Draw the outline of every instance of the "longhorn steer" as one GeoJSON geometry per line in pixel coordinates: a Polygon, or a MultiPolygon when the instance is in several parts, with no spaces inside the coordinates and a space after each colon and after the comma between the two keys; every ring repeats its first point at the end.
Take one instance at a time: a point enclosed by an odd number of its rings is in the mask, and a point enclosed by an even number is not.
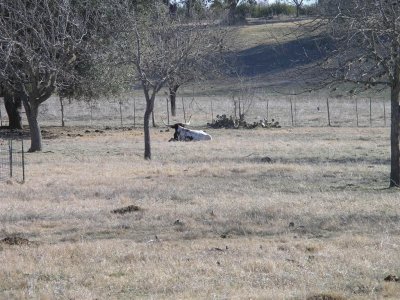
{"type": "Polygon", "coordinates": [[[205,132],[201,130],[191,130],[184,127],[184,124],[180,123],[178,123],[174,125],[170,125],[170,127],[175,129],[174,137],[169,140],[172,141],[198,141],[211,140],[212,138],[210,135],[205,132]]]}

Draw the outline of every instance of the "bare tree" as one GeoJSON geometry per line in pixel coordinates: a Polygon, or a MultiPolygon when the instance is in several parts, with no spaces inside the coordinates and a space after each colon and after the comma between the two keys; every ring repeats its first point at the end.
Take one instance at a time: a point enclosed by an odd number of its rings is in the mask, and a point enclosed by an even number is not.
{"type": "Polygon", "coordinates": [[[104,15],[97,10],[100,6],[93,5],[92,1],[83,1],[73,2],[66,0],[0,0],[0,83],[14,94],[20,97],[25,108],[30,129],[31,137],[31,146],[29,151],[33,152],[42,150],[42,143],[41,132],[38,120],[39,106],[51,96],[57,88],[61,78],[70,78],[76,76],[76,65],[82,62],[83,53],[90,53],[90,42],[96,35],[93,31],[104,28],[107,24],[104,15]]]}
{"type": "Polygon", "coordinates": [[[296,8],[296,17],[299,17],[300,13],[300,11],[304,3],[309,1],[311,0],[287,0],[288,2],[293,4],[296,8]]]}
{"type": "Polygon", "coordinates": [[[236,9],[240,1],[241,0],[226,0],[226,4],[228,8],[228,19],[227,21],[229,25],[232,25],[236,23],[236,9]]]}
{"type": "Polygon", "coordinates": [[[219,48],[219,40],[207,38],[212,32],[217,32],[216,27],[211,30],[209,26],[192,21],[188,23],[183,23],[177,18],[171,18],[167,7],[154,3],[153,9],[148,9],[147,13],[135,14],[130,21],[124,20],[125,29],[120,32],[117,38],[120,42],[115,44],[119,46],[115,53],[120,65],[132,64],[133,72],[126,71],[135,75],[134,79],[140,82],[145,97],[146,105],[144,116],[144,140],[145,146],[144,159],[151,159],[151,147],[149,123],[157,93],[169,82],[176,82],[177,78],[185,77],[188,68],[204,58],[204,49],[213,49],[216,53],[219,48]]]}
{"type": "Polygon", "coordinates": [[[400,186],[400,169],[399,128],[400,116],[399,107],[400,85],[400,6],[397,1],[373,0],[355,0],[351,1],[341,0],[325,0],[320,2],[322,21],[317,24],[319,29],[326,28],[335,43],[336,48],[321,66],[330,75],[326,79],[332,82],[338,81],[356,84],[352,92],[373,88],[386,87],[390,88],[391,106],[391,163],[390,186],[400,186]]]}
{"type": "Polygon", "coordinates": [[[187,84],[204,82],[207,80],[212,80],[223,76],[223,69],[225,64],[224,57],[219,52],[223,51],[225,42],[225,38],[226,32],[220,28],[217,30],[211,30],[211,28],[196,29],[202,31],[201,44],[196,46],[197,50],[199,53],[195,59],[188,59],[178,72],[169,76],[167,83],[169,91],[169,95],[171,111],[171,116],[176,116],[176,102],[177,92],[179,88],[187,84]]]}

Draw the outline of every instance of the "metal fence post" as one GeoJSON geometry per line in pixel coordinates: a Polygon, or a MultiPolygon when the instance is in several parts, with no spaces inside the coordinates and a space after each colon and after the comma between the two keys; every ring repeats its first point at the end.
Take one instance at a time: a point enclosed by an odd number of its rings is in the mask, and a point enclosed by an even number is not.
{"type": "Polygon", "coordinates": [[[329,128],[331,125],[330,110],[329,102],[329,98],[328,97],[326,101],[327,109],[328,124],[329,128]]]}
{"type": "Polygon", "coordinates": [[[386,113],[385,100],[383,100],[383,109],[384,123],[385,128],[386,126],[386,113]]]}
{"type": "Polygon", "coordinates": [[[372,99],[370,96],[369,101],[369,115],[370,123],[370,127],[372,127],[372,99]]]}
{"type": "Polygon", "coordinates": [[[356,123],[357,127],[359,127],[359,123],[358,108],[358,103],[357,98],[355,98],[355,102],[356,114],[356,123]]]}
{"type": "Polygon", "coordinates": [[[25,182],[25,166],[24,151],[24,142],[22,137],[21,141],[22,153],[22,163],[23,181],[21,182],[25,182]]]}
{"type": "Polygon", "coordinates": [[[12,153],[13,151],[12,147],[13,149],[12,139],[10,139],[9,142],[9,158],[10,162],[9,160],[10,168],[10,178],[12,178],[13,174],[13,157],[12,153]]]}
{"type": "Polygon", "coordinates": [[[291,97],[290,100],[290,106],[291,120],[292,127],[294,126],[294,122],[293,109],[293,105],[291,97]]]}

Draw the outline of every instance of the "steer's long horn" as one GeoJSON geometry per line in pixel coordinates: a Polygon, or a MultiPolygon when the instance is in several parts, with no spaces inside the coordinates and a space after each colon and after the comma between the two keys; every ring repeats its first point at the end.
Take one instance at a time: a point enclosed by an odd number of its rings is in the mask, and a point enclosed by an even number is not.
{"type": "Polygon", "coordinates": [[[184,123],[179,123],[182,124],[185,126],[191,125],[190,124],[190,123],[192,115],[189,117],[189,118],[188,122],[184,123]]]}
{"type": "Polygon", "coordinates": [[[164,123],[165,126],[170,128],[174,128],[174,125],[166,124],[164,120],[161,118],[163,123],[164,123]]]}

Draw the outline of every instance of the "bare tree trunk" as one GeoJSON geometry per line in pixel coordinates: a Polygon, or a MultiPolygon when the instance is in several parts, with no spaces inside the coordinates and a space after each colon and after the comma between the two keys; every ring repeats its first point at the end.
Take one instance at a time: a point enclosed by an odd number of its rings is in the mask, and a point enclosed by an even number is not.
{"type": "Polygon", "coordinates": [[[21,113],[22,105],[21,98],[17,96],[9,94],[10,93],[5,93],[4,96],[4,102],[6,110],[9,120],[9,128],[12,129],[22,129],[22,122],[21,113]]]}
{"type": "Polygon", "coordinates": [[[399,105],[400,85],[400,68],[395,77],[396,77],[391,87],[391,164],[390,183],[390,187],[400,186],[400,158],[399,137],[399,133],[400,109],[399,105]]]}
{"type": "Polygon", "coordinates": [[[171,109],[171,114],[174,118],[176,115],[176,93],[179,87],[179,85],[174,85],[173,87],[169,87],[169,94],[171,109]]]}
{"type": "Polygon", "coordinates": [[[61,112],[61,126],[64,127],[65,127],[64,114],[64,104],[63,99],[65,99],[61,96],[59,97],[61,112]]]}
{"type": "Polygon", "coordinates": [[[151,111],[149,111],[146,109],[144,116],[144,142],[145,146],[144,157],[145,160],[151,160],[151,150],[150,131],[149,127],[151,111]]]}
{"type": "Polygon", "coordinates": [[[236,6],[231,5],[229,8],[228,15],[228,25],[233,25],[235,24],[235,20],[236,6]]]}
{"type": "Polygon", "coordinates": [[[37,119],[38,115],[38,110],[39,106],[40,105],[35,102],[31,102],[27,96],[23,96],[23,102],[25,109],[30,129],[31,142],[31,146],[28,152],[32,152],[41,151],[42,149],[42,138],[40,126],[37,119]]]}
{"type": "Polygon", "coordinates": [[[144,157],[145,160],[151,160],[151,149],[150,128],[150,118],[152,114],[154,106],[155,94],[150,97],[146,96],[146,109],[144,115],[144,142],[145,146],[144,157]]]}
{"type": "Polygon", "coordinates": [[[186,16],[187,18],[191,18],[192,16],[192,0],[186,0],[186,16]]]}

